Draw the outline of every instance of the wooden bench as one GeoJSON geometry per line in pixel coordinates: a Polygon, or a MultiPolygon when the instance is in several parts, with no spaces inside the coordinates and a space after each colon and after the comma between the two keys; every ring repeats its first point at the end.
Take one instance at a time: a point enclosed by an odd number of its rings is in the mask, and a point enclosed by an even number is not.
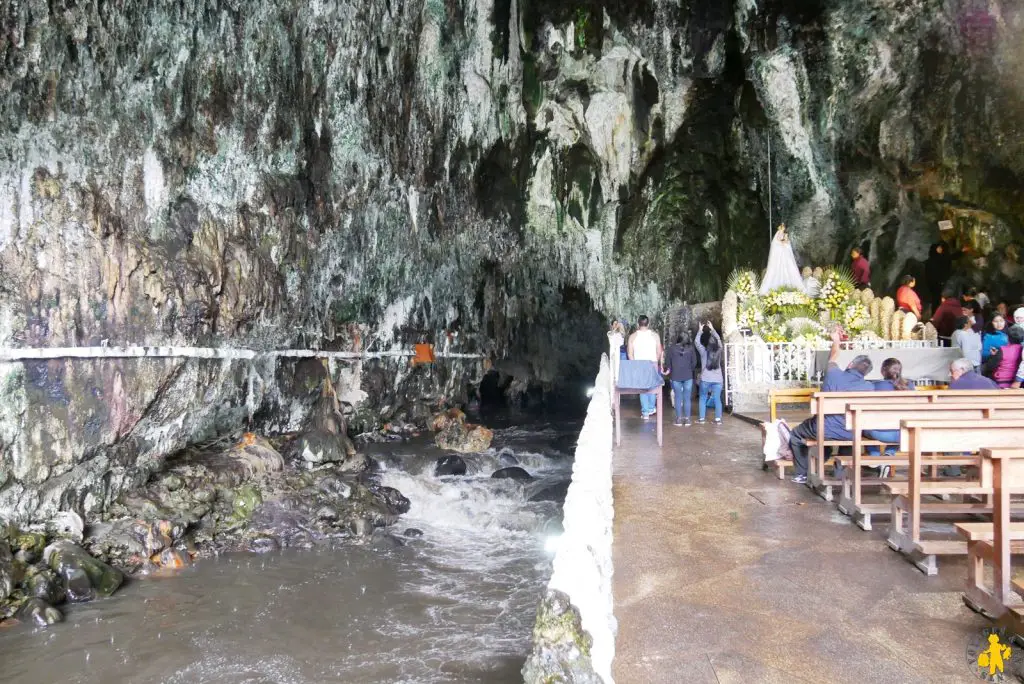
{"type": "Polygon", "coordinates": [[[807,404],[809,408],[812,403],[812,396],[819,389],[815,387],[803,387],[801,388],[774,388],[769,391],[769,398],[770,420],[773,422],[778,419],[778,404],[807,404]]]}
{"type": "Polygon", "coordinates": [[[1018,600],[1010,601],[1010,589],[1024,597],[1024,586],[1012,580],[1011,554],[1024,553],[1024,523],[1010,521],[1011,508],[1010,495],[1024,493],[1024,449],[1018,448],[985,449],[981,450],[984,477],[988,477],[993,490],[993,509],[992,522],[959,523],[955,525],[959,534],[967,540],[969,561],[967,582],[963,598],[967,605],[994,618],[1000,618],[1009,613],[1011,620],[1016,619],[1016,632],[1021,633],[1020,617],[1024,612],[1024,605],[1018,600]],[[990,589],[985,586],[984,569],[986,560],[993,565],[993,585],[990,589]]]}
{"type": "MultiPolygon", "coordinates": [[[[969,401],[976,397],[986,397],[995,402],[1020,401],[1024,396],[1024,391],[1016,392],[1001,390],[952,391],[948,390],[924,391],[908,390],[888,392],[815,392],[812,396],[812,413],[816,418],[816,433],[820,439],[808,442],[808,446],[814,446],[814,458],[809,458],[808,485],[827,501],[833,500],[832,488],[842,487],[842,481],[834,476],[830,478],[825,476],[825,467],[834,461],[826,456],[826,447],[853,446],[852,440],[823,440],[819,437],[824,434],[825,415],[844,415],[848,403],[864,403],[864,396],[870,396],[871,404],[958,402],[969,401]]],[[[861,440],[864,445],[879,445],[880,443],[869,440],[861,440]]]]}
{"type": "Polygon", "coordinates": [[[905,453],[886,455],[882,446],[879,455],[866,455],[863,432],[873,430],[899,430],[902,420],[985,420],[993,418],[1024,420],[1024,397],[1013,393],[1013,401],[993,401],[991,397],[977,398],[973,402],[955,403],[940,401],[909,403],[876,403],[873,396],[870,403],[848,404],[845,414],[845,427],[853,433],[853,445],[850,467],[845,470],[838,506],[839,510],[850,517],[864,530],[871,530],[872,514],[888,515],[892,509],[889,502],[864,504],[863,491],[865,486],[878,486],[891,482],[880,478],[865,478],[860,469],[865,466],[908,466],[910,461],[905,453]]]}
{"type": "Polygon", "coordinates": [[[966,543],[954,540],[921,540],[922,497],[930,495],[956,495],[973,497],[977,500],[958,503],[928,504],[928,512],[967,515],[991,512],[992,507],[984,500],[992,496],[991,476],[982,471],[979,481],[956,480],[924,482],[921,473],[922,467],[940,463],[944,465],[965,464],[981,465],[977,454],[984,448],[1014,447],[1024,443],[1024,420],[989,419],[964,421],[940,420],[905,420],[901,422],[901,450],[908,455],[908,481],[883,484],[892,495],[890,528],[888,543],[890,547],[910,557],[917,567],[929,575],[937,574],[936,556],[967,553],[966,543]],[[934,454],[954,454],[938,457],[934,454]]]}

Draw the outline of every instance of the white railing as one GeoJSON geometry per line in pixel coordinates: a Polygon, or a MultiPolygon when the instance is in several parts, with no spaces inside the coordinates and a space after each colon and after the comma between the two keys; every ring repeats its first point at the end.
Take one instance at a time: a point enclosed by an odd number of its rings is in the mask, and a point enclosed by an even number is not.
{"type": "Polygon", "coordinates": [[[603,356],[585,421],[577,443],[571,481],[563,508],[563,532],[557,540],[551,580],[539,611],[532,652],[523,670],[524,680],[529,684],[563,680],[564,658],[572,658],[576,669],[589,669],[606,684],[613,684],[611,667],[614,655],[616,626],[612,598],[612,536],[614,515],[612,493],[613,428],[609,379],[611,372],[609,357],[603,356]],[[557,594],[566,595],[579,614],[579,625],[567,630],[566,615],[559,616],[554,625],[546,624],[559,609],[557,594]],[[583,653],[580,644],[585,638],[578,628],[590,636],[589,653],[583,653]]]}
{"type": "MultiPolygon", "coordinates": [[[[824,342],[820,345],[814,346],[791,342],[764,342],[757,338],[748,337],[739,342],[730,342],[725,345],[725,357],[726,401],[731,404],[734,393],[742,391],[747,387],[782,387],[817,384],[821,380],[815,376],[816,353],[830,349],[830,343],[824,342]]],[[[915,349],[938,347],[937,341],[911,340],[895,341],[887,340],[842,341],[841,348],[845,350],[915,349]]]]}

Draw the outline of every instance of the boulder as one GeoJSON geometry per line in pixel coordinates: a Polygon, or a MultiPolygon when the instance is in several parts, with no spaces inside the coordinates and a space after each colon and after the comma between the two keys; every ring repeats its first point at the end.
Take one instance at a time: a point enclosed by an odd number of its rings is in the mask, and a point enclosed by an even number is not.
{"type": "Polygon", "coordinates": [[[423,531],[419,529],[415,528],[409,528],[404,531],[403,535],[409,538],[418,538],[423,536],[423,531]]]}
{"type": "Polygon", "coordinates": [[[459,456],[446,456],[437,460],[434,471],[434,476],[464,475],[467,471],[467,466],[464,460],[459,456]]]}
{"type": "Polygon", "coordinates": [[[493,438],[493,432],[482,426],[460,423],[453,423],[435,436],[435,442],[441,448],[462,453],[478,453],[488,449],[493,438]]]}
{"type": "Polygon", "coordinates": [[[26,600],[21,606],[17,613],[17,618],[23,621],[32,623],[40,627],[46,627],[57,623],[63,621],[64,617],[60,610],[59,610],[40,598],[33,597],[26,600]]]}
{"type": "Polygon", "coordinates": [[[50,569],[44,566],[31,566],[23,583],[26,596],[40,599],[51,605],[62,603],[67,598],[61,579],[50,569]]]}
{"type": "Polygon", "coordinates": [[[38,532],[21,532],[13,536],[10,546],[17,560],[23,563],[28,564],[34,563],[41,558],[46,545],[46,538],[45,534],[38,532]]]}
{"type": "Polygon", "coordinates": [[[46,547],[44,555],[47,565],[63,579],[68,601],[79,602],[92,600],[98,596],[109,596],[119,588],[124,578],[120,571],[93,557],[80,547],[66,540],[61,540],[46,547]]]}
{"type": "Polygon", "coordinates": [[[347,436],[320,430],[312,430],[302,435],[299,439],[297,445],[297,451],[300,457],[309,464],[316,465],[328,463],[343,463],[356,460],[356,451],[354,445],[347,436]]]}
{"type": "Polygon", "coordinates": [[[280,541],[275,537],[270,535],[258,535],[248,541],[245,548],[249,551],[255,553],[266,553],[280,550],[281,546],[280,541]]]}
{"type": "Polygon", "coordinates": [[[528,481],[534,478],[523,468],[516,466],[512,466],[499,469],[493,473],[491,477],[495,479],[510,479],[520,481],[528,481]]]}
{"type": "Polygon", "coordinates": [[[453,408],[433,416],[430,423],[431,430],[435,432],[440,432],[445,430],[453,424],[461,425],[465,423],[465,415],[459,408],[453,408]]]}
{"type": "Polygon", "coordinates": [[[383,504],[389,514],[397,516],[407,512],[410,508],[411,504],[410,500],[395,488],[386,486],[374,486],[371,490],[383,504]]]}

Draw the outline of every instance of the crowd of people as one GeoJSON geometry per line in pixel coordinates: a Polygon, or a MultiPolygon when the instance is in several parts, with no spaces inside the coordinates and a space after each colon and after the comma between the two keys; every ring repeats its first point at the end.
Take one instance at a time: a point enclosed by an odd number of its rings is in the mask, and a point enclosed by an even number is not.
{"type": "MultiPolygon", "coordinates": [[[[1019,388],[1024,380],[1024,365],[1022,355],[1022,343],[1024,339],[1024,306],[1017,307],[1010,318],[1010,304],[1006,301],[994,301],[984,292],[974,287],[959,287],[951,283],[946,244],[938,243],[932,247],[926,271],[928,293],[938,293],[937,297],[925,304],[917,291],[917,279],[911,275],[903,276],[895,295],[895,304],[901,311],[914,314],[921,323],[931,321],[942,344],[960,349],[963,357],[972,364],[971,371],[977,375],[990,380],[1002,388],[1019,388]]],[[[870,265],[859,249],[854,249],[851,254],[854,277],[858,287],[866,287],[870,279],[870,265]]]]}
{"type": "MultiPolygon", "coordinates": [[[[705,424],[709,405],[714,409],[713,423],[719,426],[722,422],[723,405],[722,400],[724,356],[724,346],[719,334],[710,322],[703,322],[693,338],[686,332],[680,333],[673,344],[664,349],[659,335],[650,328],[648,316],[639,316],[636,328],[620,351],[622,359],[649,361],[657,365],[663,375],[667,376],[673,391],[676,426],[689,426],[691,422],[693,394],[695,383],[698,389],[697,411],[699,424],[705,424]]],[[[640,394],[642,420],[650,419],[656,413],[656,395],[640,394]]],[[[625,337],[625,325],[620,321],[614,321],[612,331],[625,337]]]]}

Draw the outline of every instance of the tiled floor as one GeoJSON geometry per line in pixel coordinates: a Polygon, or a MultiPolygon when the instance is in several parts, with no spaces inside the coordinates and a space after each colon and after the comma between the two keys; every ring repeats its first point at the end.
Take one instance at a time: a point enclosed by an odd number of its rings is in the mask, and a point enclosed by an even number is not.
{"type": "Polygon", "coordinates": [[[877,519],[874,532],[864,532],[805,487],[782,481],[761,469],[759,429],[727,415],[724,425],[677,428],[666,422],[664,447],[657,448],[653,422],[641,422],[635,400],[624,405],[622,446],[616,451],[615,490],[614,592],[618,630],[614,674],[617,683],[848,682],[978,682],[967,663],[967,643],[990,623],[963,606],[960,591],[966,576],[965,558],[940,559],[939,576],[928,578],[885,544],[886,518],[877,519]]]}

